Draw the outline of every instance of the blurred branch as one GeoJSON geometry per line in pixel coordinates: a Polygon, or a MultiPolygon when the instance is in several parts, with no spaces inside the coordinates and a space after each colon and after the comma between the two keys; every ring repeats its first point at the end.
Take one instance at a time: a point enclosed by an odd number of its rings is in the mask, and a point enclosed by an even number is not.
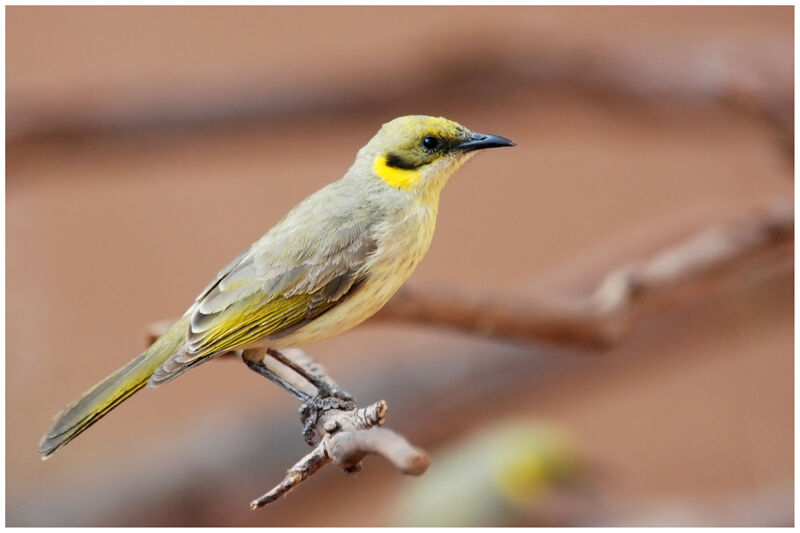
{"type": "MultiPolygon", "coordinates": [[[[467,291],[407,283],[372,320],[395,321],[447,327],[469,333],[514,340],[547,342],[595,349],[616,345],[628,335],[637,320],[660,303],[667,302],[695,284],[711,282],[758,252],[793,243],[794,230],[793,199],[778,199],[768,206],[731,222],[704,229],[646,259],[622,265],[612,270],[588,296],[573,298],[525,298],[485,293],[473,289],[467,291]]],[[[146,342],[151,343],[171,326],[174,320],[166,320],[149,325],[146,342]]]]}
{"type": "MultiPolygon", "coordinates": [[[[109,90],[94,95],[103,105],[74,106],[69,98],[45,99],[24,87],[10,90],[8,137],[12,142],[38,137],[125,134],[151,129],[196,128],[204,125],[261,121],[290,121],[323,115],[351,115],[354,111],[395,109],[399,102],[430,101],[432,95],[463,95],[471,101],[476,93],[484,97],[487,86],[531,90],[567,88],[622,99],[654,103],[723,105],[765,122],[773,131],[782,148],[790,154],[793,147],[793,65],[790,39],[753,39],[746,41],[710,34],[698,41],[660,43],[643,41],[633,49],[628,42],[589,41],[566,44],[560,39],[541,35],[534,41],[521,41],[502,29],[474,39],[488,44],[466,56],[460,52],[433,55],[426,52],[440,48],[421,41],[420,62],[410,65],[401,76],[366,76],[357,84],[330,79],[330,74],[308,74],[315,77],[295,87],[291,80],[253,77],[229,81],[222,91],[199,82],[173,86],[165,81],[162,89],[154,92],[150,86],[126,87],[128,98],[118,98],[118,90],[109,90]]],[[[373,74],[375,65],[365,67],[373,74]]]]}
{"type": "Polygon", "coordinates": [[[463,331],[507,339],[548,342],[594,348],[618,344],[630,331],[635,321],[654,301],[664,299],[686,286],[724,272],[758,251],[793,242],[793,200],[781,199],[767,208],[730,223],[705,229],[647,259],[623,265],[611,271],[588,296],[572,299],[517,298],[504,295],[481,293],[473,289],[468,292],[438,287],[406,284],[374,318],[388,321],[402,321],[449,327],[463,331]]]}

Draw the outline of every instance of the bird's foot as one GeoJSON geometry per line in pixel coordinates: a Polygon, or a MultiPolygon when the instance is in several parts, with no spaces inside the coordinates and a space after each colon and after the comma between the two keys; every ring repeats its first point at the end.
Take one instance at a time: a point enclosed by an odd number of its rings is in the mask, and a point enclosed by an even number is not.
{"type": "Polygon", "coordinates": [[[303,436],[305,441],[311,446],[315,446],[318,442],[319,435],[316,429],[317,424],[321,415],[328,410],[335,409],[345,411],[350,411],[356,409],[356,404],[352,395],[337,387],[325,387],[320,389],[318,395],[313,397],[310,401],[303,404],[299,411],[303,428],[303,436]]]}

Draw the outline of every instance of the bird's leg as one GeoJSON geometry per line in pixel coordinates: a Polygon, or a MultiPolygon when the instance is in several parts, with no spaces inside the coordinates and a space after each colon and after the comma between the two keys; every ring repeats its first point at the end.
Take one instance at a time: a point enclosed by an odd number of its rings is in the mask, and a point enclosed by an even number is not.
{"type": "Polygon", "coordinates": [[[316,436],[315,429],[320,415],[327,410],[336,409],[347,411],[355,409],[356,405],[352,396],[340,388],[324,371],[315,361],[301,352],[302,359],[298,361],[296,357],[290,357],[274,349],[267,349],[266,354],[282,366],[289,369],[311,385],[317,390],[316,394],[307,393],[271,368],[264,361],[265,355],[265,349],[254,348],[243,351],[241,355],[243,360],[250,368],[279,386],[303,402],[300,412],[304,438],[309,445],[314,445],[316,436]]]}
{"type": "Polygon", "coordinates": [[[268,348],[266,353],[302,377],[317,389],[319,398],[335,398],[349,402],[355,401],[353,396],[339,387],[324,371],[321,366],[308,356],[303,354],[304,361],[297,361],[274,349],[268,348]]]}
{"type": "Polygon", "coordinates": [[[242,351],[242,359],[248,367],[279,386],[306,404],[315,402],[316,396],[312,396],[302,391],[281,377],[264,364],[263,358],[264,350],[256,348],[242,351]]]}
{"type": "Polygon", "coordinates": [[[330,409],[338,409],[346,411],[355,409],[356,405],[353,396],[341,389],[324,371],[321,366],[302,352],[297,352],[303,356],[300,361],[290,357],[274,349],[267,349],[267,354],[302,377],[317,389],[317,394],[309,401],[305,401],[299,410],[303,429],[304,438],[309,445],[315,445],[315,429],[320,415],[330,409]]]}

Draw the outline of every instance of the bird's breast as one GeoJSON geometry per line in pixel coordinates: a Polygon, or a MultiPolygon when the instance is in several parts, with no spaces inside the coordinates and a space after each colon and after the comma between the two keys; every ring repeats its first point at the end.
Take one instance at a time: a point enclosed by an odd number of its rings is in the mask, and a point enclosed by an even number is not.
{"type": "Polygon", "coordinates": [[[376,230],[376,238],[378,245],[367,266],[370,277],[381,278],[396,291],[399,287],[412,273],[421,260],[427,253],[433,237],[436,219],[436,211],[423,206],[415,206],[402,216],[385,221],[376,230]],[[392,283],[388,280],[397,280],[392,283]]]}
{"type": "Polygon", "coordinates": [[[336,335],[361,323],[382,308],[408,278],[427,252],[432,240],[435,227],[436,210],[423,207],[408,210],[400,216],[386,218],[374,228],[374,237],[378,245],[363,267],[364,281],[353,294],[345,296],[341,303],[296,331],[270,344],[275,349],[306,344],[336,335]]]}

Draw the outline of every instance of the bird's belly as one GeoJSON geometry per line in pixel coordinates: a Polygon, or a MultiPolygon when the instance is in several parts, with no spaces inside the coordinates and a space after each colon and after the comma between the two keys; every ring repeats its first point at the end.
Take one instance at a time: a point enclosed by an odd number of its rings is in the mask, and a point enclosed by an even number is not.
{"type": "Polygon", "coordinates": [[[366,279],[354,294],[345,297],[342,302],[312,321],[293,332],[273,339],[266,339],[264,345],[277,349],[300,346],[321,340],[341,333],[361,323],[382,308],[408,278],[426,253],[432,239],[433,227],[421,227],[413,237],[407,233],[404,239],[394,239],[391,245],[380,246],[367,269],[366,279]]]}
{"type": "Polygon", "coordinates": [[[384,277],[373,276],[364,282],[355,294],[348,297],[341,303],[300,328],[288,334],[271,339],[267,339],[265,345],[277,349],[304,345],[337,335],[361,323],[379,310],[399,288],[403,282],[384,277]]]}

